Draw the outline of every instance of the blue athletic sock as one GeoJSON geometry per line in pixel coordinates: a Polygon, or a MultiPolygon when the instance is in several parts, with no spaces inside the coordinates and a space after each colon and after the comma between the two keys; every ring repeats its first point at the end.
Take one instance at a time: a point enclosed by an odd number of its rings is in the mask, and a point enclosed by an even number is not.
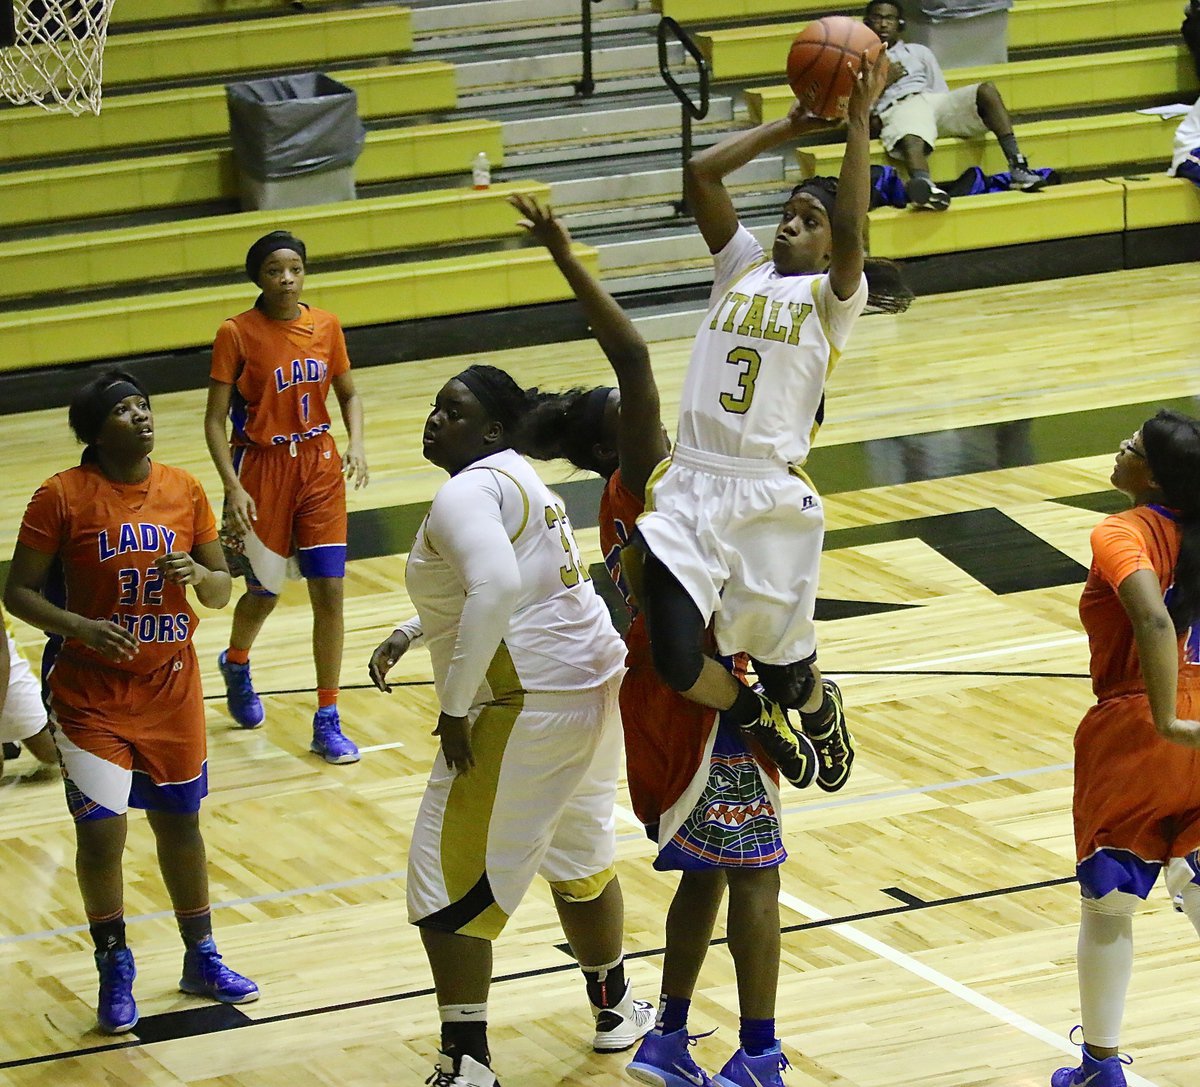
{"type": "Polygon", "coordinates": [[[672,997],[664,994],[660,998],[658,1017],[656,1028],[662,1035],[673,1033],[686,1027],[691,1000],[687,998],[672,997]]]}
{"type": "Polygon", "coordinates": [[[774,1019],[750,1019],[742,1017],[740,1021],[740,1043],[743,1050],[750,1056],[759,1056],[771,1049],[776,1043],[774,1019]]]}

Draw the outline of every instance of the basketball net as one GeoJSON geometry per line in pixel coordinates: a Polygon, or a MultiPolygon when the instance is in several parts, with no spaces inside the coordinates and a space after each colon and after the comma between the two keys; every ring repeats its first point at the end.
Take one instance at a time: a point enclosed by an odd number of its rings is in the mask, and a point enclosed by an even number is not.
{"type": "Polygon", "coordinates": [[[109,19],[114,0],[14,0],[15,45],[0,48],[0,96],[15,104],[35,104],[50,112],[63,111],[78,115],[88,111],[98,115],[101,107],[103,54],[109,19]]]}

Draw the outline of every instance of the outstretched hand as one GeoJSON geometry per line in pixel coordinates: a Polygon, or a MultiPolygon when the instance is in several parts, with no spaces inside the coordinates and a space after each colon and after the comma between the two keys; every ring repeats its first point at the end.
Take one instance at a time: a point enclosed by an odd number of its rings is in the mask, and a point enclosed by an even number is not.
{"type": "Polygon", "coordinates": [[[566,227],[557,219],[549,206],[543,207],[533,195],[514,193],[507,200],[523,216],[517,224],[525,229],[533,239],[545,247],[554,255],[569,252],[571,239],[566,227]]]}
{"type": "Polygon", "coordinates": [[[874,61],[870,61],[866,52],[862,54],[858,71],[854,79],[848,107],[848,120],[869,121],[870,111],[879,98],[886,86],[890,63],[885,46],[877,55],[874,61]]]}
{"type": "Polygon", "coordinates": [[[792,137],[798,137],[813,132],[822,131],[837,127],[841,122],[840,120],[823,118],[809,112],[808,104],[797,99],[790,108],[787,117],[792,137]]]}

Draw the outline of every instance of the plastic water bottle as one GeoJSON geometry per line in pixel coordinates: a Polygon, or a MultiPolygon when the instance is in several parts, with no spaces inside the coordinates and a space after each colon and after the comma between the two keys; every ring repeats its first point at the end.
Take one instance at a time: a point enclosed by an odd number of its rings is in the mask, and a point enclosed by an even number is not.
{"type": "Polygon", "coordinates": [[[472,166],[473,188],[477,190],[484,190],[489,188],[491,183],[491,165],[486,151],[481,151],[475,156],[472,166]]]}

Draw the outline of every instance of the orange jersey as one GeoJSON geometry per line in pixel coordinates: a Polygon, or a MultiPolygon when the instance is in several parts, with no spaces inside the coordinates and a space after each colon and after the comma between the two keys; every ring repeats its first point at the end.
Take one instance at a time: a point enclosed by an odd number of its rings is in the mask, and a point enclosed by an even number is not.
{"type": "MultiPolygon", "coordinates": [[[[708,741],[717,718],[716,711],[689,700],[667,686],[655,671],[644,615],[638,612],[621,571],[620,548],[626,543],[644,506],[644,499],[624,486],[619,469],[609,478],[600,502],[599,525],[601,547],[610,573],[630,608],[632,621],[625,638],[628,649],[626,664],[628,669],[620,690],[620,706],[625,737],[628,786],[635,813],[644,824],[654,824],[679,798],[704,768],[708,741]]],[[[744,656],[735,658],[738,676],[744,675],[746,664],[744,656]]]]}
{"type": "Polygon", "coordinates": [[[32,496],[21,525],[18,540],[32,550],[57,556],[61,566],[66,610],[93,619],[109,619],[136,634],[141,649],[130,662],[107,659],[73,638],[65,640],[63,654],[136,674],[147,674],[164,665],[191,641],[197,617],[188,602],[185,586],[167,582],[154,566],[155,559],[170,551],[186,552],[218,538],[214,515],[199,482],[184,470],[152,462],[149,477],[141,483],[125,484],[109,480],[95,464],[85,464],[51,476],[32,496]]]}
{"type": "MultiPolygon", "coordinates": [[[[1101,700],[1145,690],[1131,622],[1115,591],[1124,579],[1140,569],[1153,570],[1165,596],[1170,588],[1180,546],[1180,530],[1168,511],[1145,505],[1106,518],[1091,533],[1093,560],[1079,606],[1081,621],[1089,639],[1091,659],[1090,670],[1095,695],[1101,700]]],[[[1200,663],[1194,658],[1195,630],[1180,639],[1180,686],[1200,685],[1200,668],[1186,666],[1200,663]]]]}
{"type": "Polygon", "coordinates": [[[301,303],[299,317],[293,321],[276,321],[254,308],[225,320],[218,330],[213,347],[211,379],[235,386],[230,410],[234,445],[276,445],[302,441],[328,431],[331,424],[326,402],[332,379],[350,369],[343,330],[333,314],[301,303]]]}

